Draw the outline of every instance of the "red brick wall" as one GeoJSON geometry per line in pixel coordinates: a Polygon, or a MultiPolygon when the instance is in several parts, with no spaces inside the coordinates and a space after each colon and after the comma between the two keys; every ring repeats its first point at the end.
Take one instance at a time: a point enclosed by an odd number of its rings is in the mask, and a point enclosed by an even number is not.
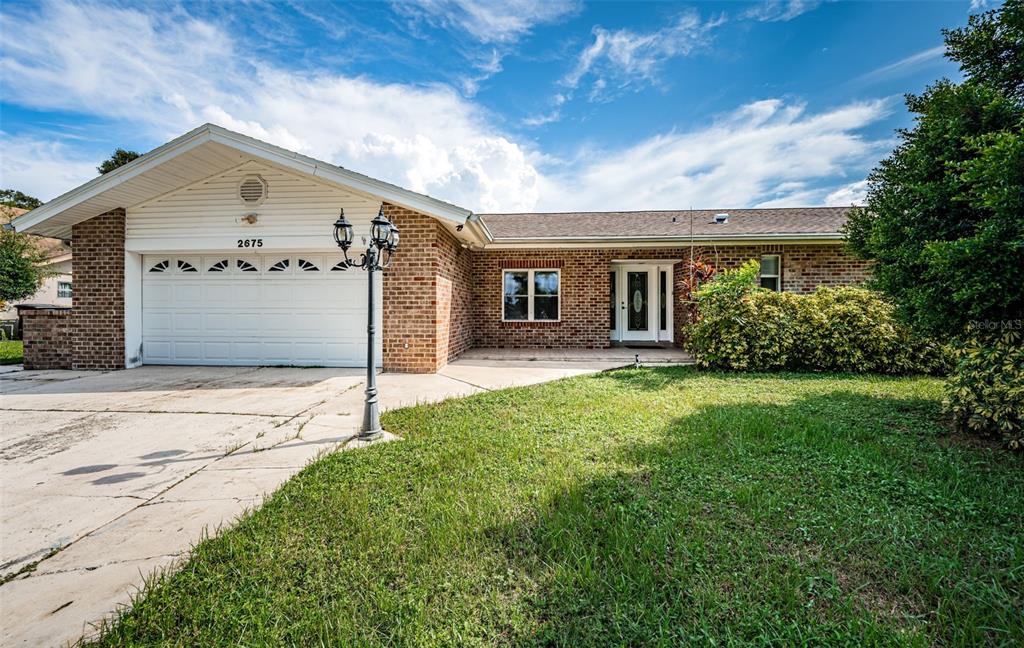
{"type": "Polygon", "coordinates": [[[24,369],[29,370],[58,369],[72,369],[72,311],[68,309],[19,309],[22,328],[22,337],[24,344],[24,369]]]}
{"type": "Polygon", "coordinates": [[[384,273],[383,336],[384,368],[389,371],[420,373],[433,372],[470,347],[473,335],[472,326],[471,255],[443,225],[434,219],[414,211],[385,204],[385,213],[401,230],[401,242],[393,263],[384,273]]]}
{"type": "MultiPolygon", "coordinates": [[[[487,250],[473,253],[474,301],[474,346],[508,348],[603,348],[610,345],[609,332],[610,272],[612,259],[689,259],[690,248],[653,249],[529,250],[487,250]],[[561,267],[561,320],[557,322],[502,322],[502,270],[513,267],[528,268],[561,267]]],[[[782,281],[784,290],[801,293],[810,292],[819,285],[850,285],[862,283],[868,277],[869,265],[850,256],[838,245],[766,245],[762,246],[721,246],[695,249],[695,253],[719,268],[735,267],[750,259],[759,259],[762,254],[780,254],[782,258],[782,281]]],[[[685,265],[679,262],[674,268],[674,339],[678,342],[684,338],[684,309],[680,303],[685,265]]]]}
{"type": "Polygon", "coordinates": [[[73,226],[74,299],[71,319],[74,329],[72,357],[72,366],[76,369],[104,370],[123,369],[125,365],[124,314],[124,261],[125,213],[123,209],[116,209],[73,226]]]}
{"type": "Polygon", "coordinates": [[[437,233],[438,269],[436,290],[437,300],[437,310],[436,315],[437,329],[436,366],[439,368],[471,347],[473,339],[473,253],[467,249],[440,223],[435,222],[437,233]]]}

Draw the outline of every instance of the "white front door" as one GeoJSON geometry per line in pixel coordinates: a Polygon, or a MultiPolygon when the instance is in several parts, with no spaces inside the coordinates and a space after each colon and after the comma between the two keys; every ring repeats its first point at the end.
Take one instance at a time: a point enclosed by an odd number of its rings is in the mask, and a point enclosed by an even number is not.
{"type": "MultiPolygon", "coordinates": [[[[144,259],[142,289],[142,359],[144,364],[228,365],[301,365],[355,367],[366,366],[367,273],[355,270],[342,271],[335,253],[274,254],[220,255],[146,255],[144,259]]],[[[380,322],[380,300],[376,320],[380,322]]]]}
{"type": "Polygon", "coordinates": [[[618,272],[619,320],[620,340],[625,341],[656,341],[658,337],[657,308],[657,268],[647,265],[621,265],[618,272]]]}

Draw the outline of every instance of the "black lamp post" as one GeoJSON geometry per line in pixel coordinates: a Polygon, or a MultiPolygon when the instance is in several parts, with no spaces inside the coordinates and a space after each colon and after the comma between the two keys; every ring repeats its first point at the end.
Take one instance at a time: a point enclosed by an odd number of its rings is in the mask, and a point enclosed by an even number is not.
{"type": "Polygon", "coordinates": [[[345,217],[343,208],[334,226],[334,238],[344,255],[344,267],[357,267],[368,271],[368,322],[367,379],[363,422],[359,438],[366,441],[378,439],[383,434],[380,423],[375,368],[375,300],[374,273],[388,267],[399,242],[399,230],[385,217],[382,205],[379,213],[371,222],[370,238],[366,241],[367,248],[358,262],[348,258],[348,251],[351,246],[353,237],[353,227],[345,217]]]}

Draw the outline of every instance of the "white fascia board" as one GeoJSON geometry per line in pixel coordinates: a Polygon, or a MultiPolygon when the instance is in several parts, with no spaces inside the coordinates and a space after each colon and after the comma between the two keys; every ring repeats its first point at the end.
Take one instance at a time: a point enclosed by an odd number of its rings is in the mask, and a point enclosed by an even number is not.
{"type": "Polygon", "coordinates": [[[209,125],[204,125],[169,142],[121,167],[97,177],[74,189],[15,219],[12,223],[17,231],[24,232],[75,205],[90,199],[115,186],[150,170],[177,156],[203,144],[210,139],[209,125]]]}
{"type": "Polygon", "coordinates": [[[570,249],[639,247],[643,248],[676,247],[695,245],[728,245],[732,244],[745,245],[799,243],[842,244],[846,237],[840,233],[830,234],[742,235],[709,237],[608,237],[597,238],[587,237],[497,239],[485,246],[486,249],[570,249]]]}

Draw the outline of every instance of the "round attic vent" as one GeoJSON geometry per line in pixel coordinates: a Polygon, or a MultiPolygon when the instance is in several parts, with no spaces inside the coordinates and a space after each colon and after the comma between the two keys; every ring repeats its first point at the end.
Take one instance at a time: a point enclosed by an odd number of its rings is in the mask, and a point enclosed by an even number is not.
{"type": "Polygon", "coordinates": [[[266,181],[261,177],[257,175],[252,175],[244,178],[239,186],[239,196],[244,205],[251,206],[259,205],[266,198],[268,189],[266,181]]]}

